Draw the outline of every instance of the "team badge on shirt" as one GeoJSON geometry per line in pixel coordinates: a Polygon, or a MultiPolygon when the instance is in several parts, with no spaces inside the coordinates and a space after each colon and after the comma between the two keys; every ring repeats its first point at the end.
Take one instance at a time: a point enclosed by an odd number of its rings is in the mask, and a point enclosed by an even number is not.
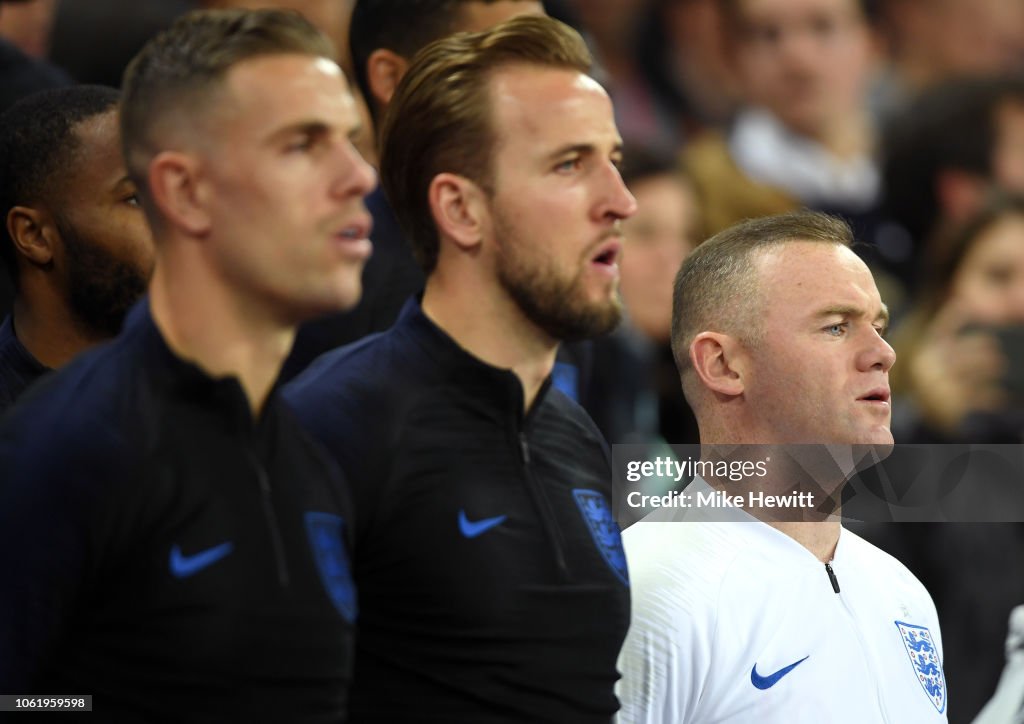
{"type": "Polygon", "coordinates": [[[306,512],[305,517],[306,531],[322,582],[327,593],[338,612],[351,624],[355,619],[357,610],[356,594],[344,541],[344,522],[339,516],[321,512],[306,512]]]}
{"type": "Polygon", "coordinates": [[[596,545],[606,562],[615,574],[625,585],[629,585],[627,565],[619,528],[613,517],[611,509],[605,496],[596,491],[585,489],[574,489],[573,495],[596,545]]]}
{"type": "Polygon", "coordinates": [[[895,621],[918,680],[927,695],[940,714],[944,711],[946,704],[946,687],[941,663],[933,636],[928,628],[899,621],[895,621]]]}

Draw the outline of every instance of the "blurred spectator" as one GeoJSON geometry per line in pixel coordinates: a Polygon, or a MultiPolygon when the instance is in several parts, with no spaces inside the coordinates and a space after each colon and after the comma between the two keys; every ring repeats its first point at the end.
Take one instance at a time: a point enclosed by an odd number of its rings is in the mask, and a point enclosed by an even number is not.
{"type": "Polygon", "coordinates": [[[0,213],[5,229],[0,235],[0,257],[16,279],[18,291],[13,312],[0,326],[0,411],[9,406],[24,390],[47,371],[62,366],[81,351],[116,335],[130,306],[144,293],[154,260],[153,242],[122,159],[117,109],[119,94],[115,89],[96,86],[77,86],[41,92],[24,99],[0,116],[0,213]]]}
{"type": "Polygon", "coordinates": [[[700,128],[724,126],[731,118],[741,102],[741,89],[725,48],[722,7],[720,0],[654,0],[648,23],[647,33],[640,46],[641,65],[654,83],[658,77],[657,62],[662,65],[685,100],[683,111],[684,132],[693,136],[700,128]],[[665,47],[659,57],[651,55],[658,47],[657,37],[663,38],[665,47]]]}
{"type": "Polygon", "coordinates": [[[1011,613],[1005,647],[1006,664],[995,693],[972,724],[1024,724],[1024,606],[1018,606],[1011,613]]]}
{"type": "Polygon", "coordinates": [[[884,116],[896,110],[922,90],[940,82],[966,75],[995,75],[1024,69],[1024,4],[1019,0],[887,0],[880,4],[882,26],[887,41],[889,64],[878,89],[876,101],[879,113],[884,116]]]}
{"type": "Polygon", "coordinates": [[[626,246],[620,266],[620,290],[626,310],[626,320],[615,332],[594,342],[591,388],[585,396],[587,408],[609,443],[650,443],[661,440],[671,443],[697,442],[696,424],[682,394],[669,343],[671,328],[672,293],[676,272],[700,239],[696,200],[690,180],[671,158],[640,148],[627,148],[621,176],[637,202],[637,213],[622,223],[626,246]]]}
{"type": "MultiPolygon", "coordinates": [[[[0,0],[0,113],[20,98],[39,90],[61,87],[72,83],[72,79],[58,68],[30,55],[18,45],[17,40],[9,39],[3,28],[11,30],[13,26],[20,23],[8,22],[9,16],[13,15],[17,17],[24,9],[33,7],[38,0],[0,0]]],[[[34,40],[28,43],[30,47],[37,45],[34,40]]],[[[0,282],[0,290],[4,286],[0,282]]]]}
{"type": "Polygon", "coordinates": [[[0,36],[5,38],[31,57],[39,59],[46,58],[49,52],[51,32],[57,7],[57,0],[30,0],[23,2],[13,2],[0,16],[0,36]]]}
{"type": "Polygon", "coordinates": [[[883,139],[883,176],[885,191],[881,214],[895,223],[876,239],[882,259],[914,289],[918,284],[920,271],[932,261],[929,248],[936,233],[962,223],[977,213],[987,195],[997,188],[1024,193],[1024,75],[956,80],[941,84],[927,91],[886,126],[883,139]]]}
{"type": "Polygon", "coordinates": [[[642,42],[648,39],[640,36],[652,0],[570,0],[567,4],[573,21],[580,29],[595,58],[594,74],[608,90],[615,104],[615,117],[622,136],[628,140],[642,140],[644,145],[670,153],[676,151],[681,141],[679,123],[671,107],[667,106],[654,84],[658,79],[650,74],[651,68],[641,65],[642,42]]]}
{"type": "Polygon", "coordinates": [[[743,219],[779,213],[802,205],[854,217],[870,214],[879,194],[879,174],[873,158],[875,136],[865,101],[873,55],[872,31],[863,0],[729,0],[723,4],[728,43],[746,104],[726,136],[713,132],[689,145],[685,156],[701,198],[702,214],[710,235],[743,219]]]}
{"type": "Polygon", "coordinates": [[[120,87],[124,70],[130,60],[148,40],[169,26],[175,18],[196,6],[194,0],[130,0],[60,0],[54,26],[50,55],[51,61],[68,71],[78,82],[120,87]]]}
{"type": "Polygon", "coordinates": [[[901,361],[892,375],[894,406],[893,432],[898,442],[1022,443],[1024,437],[1024,398],[1014,399],[1014,391],[1024,383],[1024,366],[1006,357],[1017,339],[1024,345],[1024,196],[997,197],[945,243],[917,307],[893,339],[901,361]]]}

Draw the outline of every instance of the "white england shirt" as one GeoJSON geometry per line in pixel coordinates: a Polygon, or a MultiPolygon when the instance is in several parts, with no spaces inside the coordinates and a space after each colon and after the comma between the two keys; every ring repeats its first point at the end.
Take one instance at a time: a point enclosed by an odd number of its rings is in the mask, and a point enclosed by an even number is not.
{"type": "Polygon", "coordinates": [[[855,724],[923,724],[946,721],[947,693],[942,667],[942,644],[935,607],[925,588],[900,562],[848,530],[842,529],[832,565],[835,586],[824,564],[793,539],[737,509],[741,522],[705,522],[699,512],[687,522],[638,522],[623,533],[631,580],[633,621],[618,663],[623,676],[619,686],[621,724],[697,724],[753,722],[855,724]]]}

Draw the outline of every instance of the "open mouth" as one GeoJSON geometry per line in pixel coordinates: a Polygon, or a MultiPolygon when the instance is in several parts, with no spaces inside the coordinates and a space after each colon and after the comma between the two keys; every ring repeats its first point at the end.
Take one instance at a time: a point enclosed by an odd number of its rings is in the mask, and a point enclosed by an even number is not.
{"type": "Polygon", "coordinates": [[[622,248],[621,243],[617,241],[613,241],[605,244],[600,247],[597,254],[591,258],[591,262],[599,265],[611,267],[617,264],[621,255],[622,248]]]}

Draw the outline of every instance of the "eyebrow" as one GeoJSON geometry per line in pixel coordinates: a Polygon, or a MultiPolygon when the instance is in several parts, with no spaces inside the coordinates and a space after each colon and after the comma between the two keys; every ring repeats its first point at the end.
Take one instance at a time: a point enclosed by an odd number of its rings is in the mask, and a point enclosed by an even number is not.
{"type": "MultiPolygon", "coordinates": [[[[848,317],[864,317],[868,316],[862,308],[848,305],[835,305],[823,309],[815,315],[815,318],[821,318],[833,316],[848,317]]],[[[882,332],[886,331],[889,325],[890,315],[886,305],[882,302],[879,313],[875,316],[873,321],[883,323],[882,332]]]]}
{"type": "Polygon", "coordinates": [[[312,120],[304,120],[291,123],[274,131],[268,137],[269,141],[274,142],[295,134],[318,135],[325,135],[329,130],[328,124],[322,121],[312,120]]]}
{"type": "Polygon", "coordinates": [[[129,175],[125,174],[117,179],[109,188],[112,192],[117,193],[121,191],[125,186],[130,185],[135,186],[129,175]]]}
{"type": "MultiPolygon", "coordinates": [[[[577,153],[582,155],[593,154],[597,152],[597,145],[588,143],[580,143],[576,144],[568,144],[557,149],[548,155],[548,158],[553,161],[557,159],[573,153],[577,153]]],[[[623,143],[618,141],[612,149],[612,153],[622,154],[623,150],[623,143]]]]}

